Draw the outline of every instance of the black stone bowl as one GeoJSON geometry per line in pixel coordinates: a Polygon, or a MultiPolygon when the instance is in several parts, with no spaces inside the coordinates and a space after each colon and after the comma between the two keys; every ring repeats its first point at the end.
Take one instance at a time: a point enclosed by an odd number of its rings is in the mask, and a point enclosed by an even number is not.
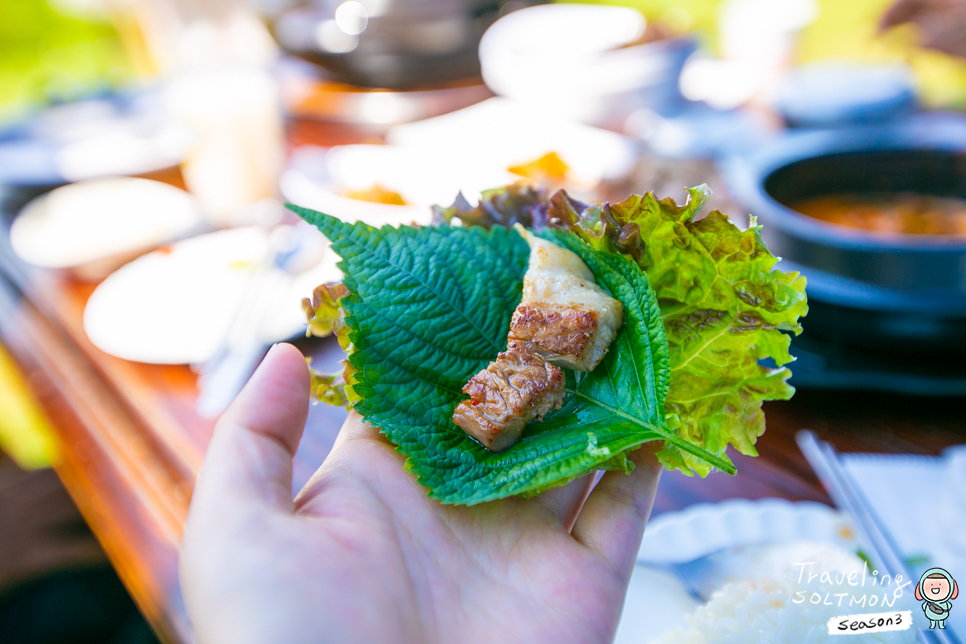
{"type": "Polygon", "coordinates": [[[722,162],[722,172],[734,197],[763,223],[763,237],[770,250],[783,259],[779,268],[799,271],[806,276],[810,310],[803,324],[806,336],[879,354],[966,358],[966,236],[880,234],[828,224],[797,213],[786,205],[807,198],[833,194],[909,192],[966,199],[966,116],[928,112],[894,125],[787,134],[751,153],[722,162]]]}

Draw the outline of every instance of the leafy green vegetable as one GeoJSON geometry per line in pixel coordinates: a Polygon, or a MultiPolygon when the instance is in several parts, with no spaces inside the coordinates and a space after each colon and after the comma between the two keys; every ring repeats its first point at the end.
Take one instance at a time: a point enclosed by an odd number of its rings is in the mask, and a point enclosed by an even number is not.
{"type": "Polygon", "coordinates": [[[472,504],[516,494],[532,494],[601,468],[629,470],[631,466],[622,453],[646,441],[663,439],[691,457],[733,473],[734,467],[722,458],[688,442],[667,428],[663,402],[669,386],[667,345],[657,303],[642,270],[618,254],[595,251],[571,233],[545,230],[547,238],[578,253],[594,273],[600,285],[624,303],[626,320],[603,362],[591,374],[567,372],[568,397],[563,408],[528,426],[518,443],[495,455],[471,439],[451,421],[454,408],[464,397],[461,387],[505,348],[510,318],[520,299],[529,250],[518,234],[497,225],[490,230],[460,227],[375,229],[362,224],[351,225],[307,209],[291,207],[328,236],[340,257],[348,293],[341,300],[352,348],[347,361],[354,370],[352,389],[360,398],[353,407],[384,432],[407,458],[407,466],[441,502],[472,504]]]}
{"type": "Polygon", "coordinates": [[[338,301],[349,315],[343,319],[335,300],[320,302],[310,315],[313,328],[337,333],[350,354],[345,371],[346,386],[332,376],[315,374],[318,395],[337,402],[343,393],[409,457],[408,465],[437,499],[455,503],[474,503],[511,494],[532,495],[595,469],[631,470],[625,451],[647,440],[665,439],[661,460],[669,468],[705,475],[714,467],[734,473],[725,451],[729,443],[745,454],[756,455],[754,440],[765,430],[761,401],[791,397],[788,368],[764,368],[759,361],[770,357],[779,367],[790,362],[788,333],[800,333],[799,318],[807,312],[804,277],[774,270],[777,259],[764,247],[754,217],[748,230],[741,231],[719,212],[694,219],[710,193],[704,185],[689,190],[690,201],[683,206],[645,194],[614,205],[584,205],[560,191],[547,200],[544,191],[519,184],[487,192],[476,208],[459,199],[450,209],[436,209],[437,220],[487,228],[387,229],[379,231],[360,225],[353,227],[306,209],[292,208],[327,234],[342,257],[350,294],[338,301]],[[510,315],[518,302],[527,249],[520,238],[502,228],[517,222],[533,227],[543,236],[580,254],[602,286],[623,302],[629,318],[603,363],[592,374],[567,373],[568,397],[563,408],[527,427],[521,442],[494,456],[463,434],[450,420],[463,383],[504,348],[510,315]],[[423,312],[425,329],[406,317],[423,312]]]}
{"type": "Polygon", "coordinates": [[[508,186],[484,191],[477,206],[471,206],[460,193],[453,205],[445,208],[438,206],[433,207],[434,223],[452,224],[455,217],[464,227],[481,226],[488,229],[495,225],[510,227],[518,223],[527,228],[538,230],[546,226],[547,218],[548,199],[545,190],[527,181],[521,181],[508,186]]]}
{"type": "MultiPolygon", "coordinates": [[[[342,283],[320,285],[314,289],[312,300],[304,298],[302,303],[308,322],[306,336],[324,337],[335,334],[343,350],[348,354],[354,351],[349,335],[349,328],[345,322],[341,299],[349,292],[342,283]]],[[[312,368],[309,360],[312,394],[318,400],[327,404],[349,407],[359,399],[352,387],[355,372],[348,360],[342,360],[343,369],[336,373],[323,373],[312,368]]]]}
{"type": "MultiPolygon", "coordinates": [[[[770,358],[780,367],[793,360],[788,351],[790,337],[781,331],[801,333],[799,318],[807,313],[804,276],[772,270],[777,260],[763,244],[754,217],[748,230],[741,231],[717,210],[699,220],[694,219],[711,192],[703,185],[689,190],[690,200],[682,207],[670,199],[658,200],[651,194],[633,196],[615,205],[589,206],[572,200],[564,191],[554,195],[549,210],[550,221],[571,231],[594,248],[604,252],[618,252],[633,259],[646,272],[658,298],[670,349],[671,382],[665,408],[680,418],[680,436],[721,456],[730,442],[743,454],[758,455],[753,445],[766,426],[761,401],[789,398],[795,391],[786,381],[792,373],[786,368],[771,369],[759,364],[759,360],[770,358]]],[[[704,475],[709,471],[707,461],[695,458],[670,442],[659,455],[666,466],[704,475]]]]}
{"type": "Polygon", "coordinates": [[[349,292],[342,283],[318,285],[314,290],[312,299],[304,298],[301,303],[308,321],[307,336],[324,337],[335,333],[345,350],[347,341],[344,317],[340,303],[341,298],[349,292]]]}

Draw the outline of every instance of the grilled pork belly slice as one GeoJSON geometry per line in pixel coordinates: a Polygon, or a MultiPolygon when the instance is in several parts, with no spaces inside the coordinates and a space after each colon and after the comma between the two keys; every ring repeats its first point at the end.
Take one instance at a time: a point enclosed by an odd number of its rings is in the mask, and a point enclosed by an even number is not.
{"type": "Polygon", "coordinates": [[[454,411],[453,419],[456,424],[492,452],[502,451],[514,443],[520,436],[526,424],[535,418],[540,419],[550,410],[560,408],[563,402],[565,379],[562,370],[529,351],[523,343],[510,341],[507,350],[498,355],[497,360],[471,378],[462,390],[472,398],[460,403],[454,411]]]}
{"type": "Polygon", "coordinates": [[[509,338],[523,343],[533,352],[555,365],[581,371],[591,371],[599,364],[623,322],[623,306],[619,301],[609,296],[597,285],[593,274],[576,253],[539,238],[518,225],[517,230],[527,241],[531,249],[528,268],[524,277],[522,301],[512,316],[509,338]]]}

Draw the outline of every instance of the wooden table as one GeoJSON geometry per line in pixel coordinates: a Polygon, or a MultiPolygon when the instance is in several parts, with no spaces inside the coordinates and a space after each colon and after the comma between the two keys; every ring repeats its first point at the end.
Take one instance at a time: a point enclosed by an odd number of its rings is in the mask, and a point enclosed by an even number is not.
{"type": "MultiPolygon", "coordinates": [[[[82,330],[82,311],[94,285],[74,280],[64,274],[27,268],[11,254],[5,235],[0,235],[0,339],[25,371],[31,388],[56,427],[65,456],[56,469],[142,611],[164,642],[192,642],[177,579],[177,547],[193,484],[214,424],[195,414],[196,376],[187,366],[162,366],[131,363],[105,354],[91,344],[82,330]]],[[[704,480],[669,473],[663,477],[653,512],[674,511],[698,502],[735,498],[777,497],[830,503],[794,442],[795,431],[808,427],[842,450],[936,454],[947,445],[966,442],[966,400],[930,400],[888,395],[802,391],[791,401],[766,404],[768,431],[759,441],[760,458],[734,456],[738,476],[715,474],[704,480]]],[[[298,489],[325,458],[344,418],[342,410],[313,405],[296,459],[294,489],[298,489]]],[[[300,142],[351,142],[354,136],[315,125],[294,128],[291,138],[300,142]]],[[[305,353],[318,354],[323,361],[335,361],[339,350],[331,340],[300,340],[299,344],[305,353]]],[[[19,194],[2,205],[9,214],[26,195],[19,194]]]]}

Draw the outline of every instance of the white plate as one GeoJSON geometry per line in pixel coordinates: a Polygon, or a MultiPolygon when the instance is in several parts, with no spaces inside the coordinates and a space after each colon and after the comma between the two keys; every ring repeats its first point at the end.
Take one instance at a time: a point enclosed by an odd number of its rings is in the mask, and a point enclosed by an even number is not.
{"type": "Polygon", "coordinates": [[[198,202],[185,191],[157,181],[135,178],[111,178],[85,181],[57,188],[27,204],[12,224],[10,236],[14,251],[28,263],[47,268],[70,268],[110,257],[149,249],[177,239],[199,229],[203,224],[198,202]]]}
{"type": "Polygon", "coordinates": [[[429,148],[405,146],[359,144],[324,148],[305,146],[294,153],[280,181],[281,189],[286,199],[294,203],[330,214],[348,222],[363,221],[373,226],[430,223],[432,205],[450,205],[460,192],[474,202],[484,190],[509,184],[522,179],[506,170],[510,165],[488,162],[481,157],[455,159],[449,154],[429,148]],[[407,205],[403,206],[362,201],[344,196],[345,191],[361,191],[377,186],[399,193],[407,205]]]}
{"type": "Polygon", "coordinates": [[[449,205],[461,190],[470,194],[492,186],[510,183],[515,179],[507,171],[459,176],[452,163],[429,152],[393,146],[359,144],[326,148],[307,146],[295,150],[280,180],[281,192],[289,202],[329,214],[347,222],[362,221],[373,226],[413,224],[428,225],[432,219],[431,205],[438,204],[449,205]],[[369,202],[344,196],[344,192],[366,190],[378,186],[398,193],[408,205],[397,205],[369,202]]]}
{"type": "Polygon", "coordinates": [[[644,644],[682,625],[686,616],[691,614],[701,603],[690,595],[682,581],[674,573],[637,564],[632,573],[621,617],[613,644],[644,644]]]}
{"type": "MultiPolygon", "coordinates": [[[[437,158],[444,160],[451,172],[466,177],[473,177],[534,161],[551,152],[556,152],[568,167],[568,180],[580,189],[593,190],[601,180],[614,180],[624,177],[630,170],[638,157],[638,146],[634,141],[617,133],[549,114],[546,110],[518,101],[497,97],[458,111],[423,121],[395,126],[387,133],[386,140],[391,144],[429,151],[437,158]]],[[[483,185],[484,190],[504,184],[483,185]]],[[[464,193],[472,202],[477,195],[464,193]]]]}
{"type": "Polygon", "coordinates": [[[792,502],[782,499],[765,499],[754,501],[743,499],[733,499],[714,504],[704,503],[693,505],[681,511],[658,515],[648,525],[636,561],[645,564],[662,564],[688,562],[723,549],[749,545],[798,541],[809,541],[829,543],[854,551],[855,537],[844,515],[829,506],[812,502],[792,502]]]}
{"type": "MultiPolygon", "coordinates": [[[[164,364],[203,363],[218,349],[229,330],[257,266],[265,261],[270,249],[268,230],[251,227],[220,231],[192,238],[143,256],[119,269],[100,284],[88,300],[84,315],[85,330],[93,343],[107,353],[133,361],[164,364]]],[[[325,247],[320,263],[297,276],[274,296],[273,315],[262,326],[265,344],[297,335],[306,327],[300,299],[310,296],[313,288],[321,283],[340,279],[341,275],[335,265],[337,257],[325,247]]],[[[307,228],[305,234],[318,235],[318,243],[323,243],[322,235],[307,228]]]]}
{"type": "Polygon", "coordinates": [[[620,179],[630,171],[638,155],[637,144],[630,139],[613,132],[573,122],[511,100],[496,98],[438,117],[394,127],[386,134],[389,145],[352,145],[323,148],[305,146],[295,151],[279,183],[286,200],[351,222],[362,221],[374,226],[414,223],[424,225],[430,222],[432,205],[450,206],[459,193],[475,204],[483,191],[517,182],[522,178],[508,171],[510,167],[530,163],[553,151],[568,165],[567,182],[580,197],[592,197],[600,181],[620,179]],[[347,190],[364,190],[377,185],[400,194],[409,206],[398,206],[355,200],[343,195],[347,190]]]}
{"type": "Polygon", "coordinates": [[[844,516],[833,508],[813,502],[792,502],[782,499],[757,500],[734,499],[712,504],[706,503],[694,505],[681,511],[661,514],[650,521],[645,532],[614,644],[645,644],[672,630],[685,624],[685,620],[701,603],[689,594],[681,579],[663,565],[689,562],[718,552],[711,564],[716,568],[707,577],[723,584],[732,579],[771,574],[795,559],[795,553],[819,554],[832,563],[851,564],[858,561],[854,556],[856,544],[844,516]]]}

